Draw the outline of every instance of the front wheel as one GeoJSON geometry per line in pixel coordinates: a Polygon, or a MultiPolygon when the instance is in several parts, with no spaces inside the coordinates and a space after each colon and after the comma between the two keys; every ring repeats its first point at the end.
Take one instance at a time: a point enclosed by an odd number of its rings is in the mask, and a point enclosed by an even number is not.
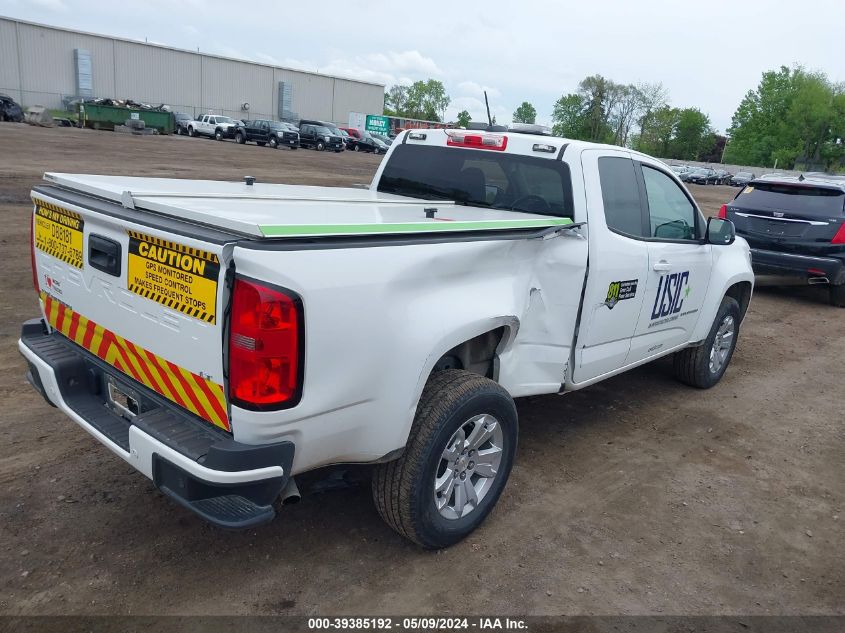
{"type": "Polygon", "coordinates": [[[318,142],[316,145],[316,150],[319,151],[324,151],[325,147],[324,143],[322,142],[318,142]]]}
{"type": "Polygon", "coordinates": [[[447,547],[463,539],[481,524],[496,503],[509,477],[517,445],[518,424],[516,408],[510,395],[498,384],[479,375],[462,370],[445,370],[433,373],[423,391],[404,453],[399,459],[376,467],[372,484],[374,501],[381,516],[396,532],[423,547],[431,549],[447,547]]]}
{"type": "Polygon", "coordinates": [[[196,135],[196,133],[193,127],[189,127],[188,130],[188,135],[191,137],[195,137],[196,135]]]}
{"type": "Polygon", "coordinates": [[[269,141],[269,146],[274,149],[276,149],[278,144],[276,139],[275,137],[271,137],[269,141]]]}
{"type": "Polygon", "coordinates": [[[703,389],[711,388],[722,378],[729,364],[736,346],[740,320],[740,308],[738,302],[731,297],[724,297],[710,331],[703,344],[697,347],[687,348],[673,355],[675,377],[687,385],[703,389]]]}
{"type": "Polygon", "coordinates": [[[218,129],[219,130],[215,130],[214,136],[215,140],[220,141],[224,140],[223,139],[223,135],[222,131],[218,129]]]}
{"type": "Polygon", "coordinates": [[[242,132],[238,132],[235,137],[236,142],[239,144],[245,144],[246,140],[245,136],[242,132]]]}

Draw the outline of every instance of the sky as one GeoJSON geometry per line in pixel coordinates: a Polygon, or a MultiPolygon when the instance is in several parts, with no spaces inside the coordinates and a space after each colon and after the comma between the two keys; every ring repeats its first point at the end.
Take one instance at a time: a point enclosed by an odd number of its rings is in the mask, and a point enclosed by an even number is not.
{"type": "Polygon", "coordinates": [[[146,0],[134,3],[87,0],[0,0],[0,15],[42,23],[319,72],[394,85],[432,78],[442,81],[452,101],[446,116],[452,121],[460,110],[467,109],[474,120],[486,119],[482,91],[487,90],[492,112],[500,123],[509,122],[517,105],[528,100],[538,111],[538,123],[550,124],[553,105],[560,96],[576,91],[580,79],[596,73],[620,83],[661,82],[675,107],[696,107],[708,115],[714,128],[722,132],[730,125],[732,114],[747,91],[756,87],[764,71],[797,64],[827,73],[832,81],[845,82],[845,0],[700,0],[563,0],[557,1],[503,0],[408,3],[349,0],[312,0],[305,5],[284,0],[251,0],[247,3],[213,0],[146,0]]]}

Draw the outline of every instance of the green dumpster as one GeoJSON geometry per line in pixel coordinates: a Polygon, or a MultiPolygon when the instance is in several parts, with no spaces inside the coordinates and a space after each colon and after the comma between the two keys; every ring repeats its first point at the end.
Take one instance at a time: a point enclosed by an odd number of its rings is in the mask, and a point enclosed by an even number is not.
{"type": "Polygon", "coordinates": [[[79,108],[79,120],[84,122],[85,127],[96,129],[113,130],[115,126],[124,125],[126,120],[133,118],[138,118],[144,121],[147,128],[155,128],[162,134],[172,134],[175,130],[175,118],[172,112],[101,105],[90,103],[80,103],[79,108]],[[138,117],[132,117],[135,113],[138,117]]]}

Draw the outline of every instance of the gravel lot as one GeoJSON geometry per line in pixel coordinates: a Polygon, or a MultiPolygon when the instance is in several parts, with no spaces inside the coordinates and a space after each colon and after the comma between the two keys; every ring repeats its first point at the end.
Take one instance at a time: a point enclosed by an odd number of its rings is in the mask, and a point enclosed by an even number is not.
{"type": "MultiPolygon", "coordinates": [[[[520,400],[521,439],[513,476],[497,508],[481,529],[461,544],[439,553],[421,551],[394,534],[376,515],[367,484],[307,495],[299,505],[286,507],[273,524],[247,533],[218,532],[166,499],[154,487],[41,399],[24,381],[24,364],[15,347],[21,322],[38,314],[31,281],[28,236],[29,191],[45,170],[235,180],[249,174],[262,181],[346,185],[368,182],[381,157],[282,150],[182,137],[135,137],[77,129],[37,129],[18,124],[0,124],[0,383],[2,442],[0,446],[0,614],[291,614],[466,613],[491,614],[845,614],[843,526],[843,359],[845,355],[845,310],[829,307],[822,289],[758,286],[728,374],[714,390],[696,392],[673,381],[668,361],[659,361],[578,393],[520,400]]],[[[728,187],[691,188],[709,214],[736,192],[728,187]]]]}

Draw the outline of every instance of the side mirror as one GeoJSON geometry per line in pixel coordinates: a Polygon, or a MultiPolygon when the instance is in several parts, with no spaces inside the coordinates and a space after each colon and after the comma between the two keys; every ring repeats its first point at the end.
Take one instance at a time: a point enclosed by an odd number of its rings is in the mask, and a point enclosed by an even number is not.
{"type": "Polygon", "coordinates": [[[715,245],[731,245],[735,240],[736,234],[734,225],[732,221],[725,219],[712,217],[708,219],[706,233],[706,242],[715,245]]]}

